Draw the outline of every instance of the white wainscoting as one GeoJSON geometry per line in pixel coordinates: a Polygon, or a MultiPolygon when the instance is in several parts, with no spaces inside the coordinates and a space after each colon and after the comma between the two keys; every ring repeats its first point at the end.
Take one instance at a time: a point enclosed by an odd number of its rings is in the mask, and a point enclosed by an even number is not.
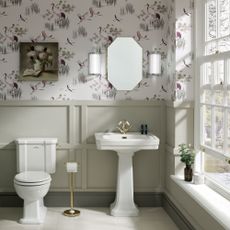
{"type": "Polygon", "coordinates": [[[165,159],[166,186],[166,190],[170,191],[169,182],[170,184],[170,175],[179,175],[183,176],[184,172],[184,164],[180,161],[180,157],[178,153],[178,145],[184,143],[193,145],[194,141],[193,142],[194,136],[194,102],[169,102],[169,100],[166,104],[166,129],[165,152],[165,159]]]}
{"type": "Polygon", "coordinates": [[[13,179],[16,172],[16,153],[14,140],[19,137],[58,137],[57,154],[57,164],[56,173],[52,175],[52,182],[51,191],[68,191],[68,178],[65,169],[65,162],[70,161],[77,161],[79,164],[79,171],[76,178],[76,186],[78,191],[115,191],[117,170],[117,156],[115,152],[111,151],[98,151],[95,144],[94,133],[101,131],[114,131],[119,120],[126,119],[133,125],[131,131],[139,131],[141,124],[148,124],[149,130],[159,137],[161,142],[159,150],[153,151],[141,151],[136,153],[134,157],[134,180],[136,192],[155,192],[162,191],[164,180],[164,160],[165,126],[165,107],[164,102],[158,101],[111,101],[106,102],[88,101],[66,101],[60,102],[38,101],[4,101],[0,103],[0,192],[9,192],[14,191],[13,184],[13,179]]]}

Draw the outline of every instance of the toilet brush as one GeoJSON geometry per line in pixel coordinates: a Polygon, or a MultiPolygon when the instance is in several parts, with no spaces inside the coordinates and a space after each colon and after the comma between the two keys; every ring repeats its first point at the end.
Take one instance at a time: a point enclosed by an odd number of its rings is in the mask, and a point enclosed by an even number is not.
{"type": "Polygon", "coordinates": [[[74,177],[77,172],[77,162],[67,162],[66,164],[66,168],[67,172],[69,175],[69,180],[70,196],[70,209],[64,211],[63,213],[65,216],[72,217],[79,216],[81,211],[74,209],[74,177]]]}

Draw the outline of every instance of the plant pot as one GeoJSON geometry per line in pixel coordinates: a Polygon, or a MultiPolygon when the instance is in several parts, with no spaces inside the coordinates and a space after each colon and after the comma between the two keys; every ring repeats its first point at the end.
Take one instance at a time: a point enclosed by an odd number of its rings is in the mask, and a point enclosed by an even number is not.
{"type": "Polygon", "coordinates": [[[190,165],[186,165],[186,167],[184,169],[184,180],[190,182],[192,181],[193,173],[192,167],[190,165]]]}

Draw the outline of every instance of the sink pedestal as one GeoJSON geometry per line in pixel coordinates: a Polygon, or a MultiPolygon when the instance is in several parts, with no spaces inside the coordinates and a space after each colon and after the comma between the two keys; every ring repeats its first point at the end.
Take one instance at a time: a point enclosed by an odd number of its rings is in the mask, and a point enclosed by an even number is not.
{"type": "Polygon", "coordinates": [[[117,183],[116,196],[115,200],[111,205],[110,209],[111,211],[111,215],[116,216],[137,216],[139,212],[134,202],[134,195],[133,174],[133,164],[132,160],[134,153],[126,150],[120,150],[122,151],[117,150],[118,158],[118,166],[117,183]]]}
{"type": "Polygon", "coordinates": [[[151,134],[143,135],[139,133],[132,132],[124,134],[116,133],[110,132],[112,133],[95,133],[95,137],[96,141],[97,149],[102,150],[112,150],[117,152],[119,160],[118,161],[117,186],[116,195],[115,201],[111,205],[111,215],[116,216],[137,216],[139,212],[134,202],[134,196],[133,173],[133,162],[132,160],[134,153],[140,150],[149,150],[158,149],[159,145],[159,138],[151,134]]]}

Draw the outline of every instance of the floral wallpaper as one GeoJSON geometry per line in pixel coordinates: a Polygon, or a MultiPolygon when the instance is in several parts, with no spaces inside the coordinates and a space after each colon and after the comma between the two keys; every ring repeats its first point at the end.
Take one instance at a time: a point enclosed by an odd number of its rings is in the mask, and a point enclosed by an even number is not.
{"type": "Polygon", "coordinates": [[[178,98],[186,99],[186,96],[179,96],[179,89],[185,89],[184,83],[190,82],[192,78],[191,67],[191,54],[183,58],[181,65],[177,65],[175,74],[175,57],[177,62],[189,50],[191,25],[185,17],[191,18],[191,9],[189,5],[190,0],[183,1],[179,0],[119,0],[89,0],[85,1],[77,0],[38,1],[34,0],[0,0],[0,87],[0,100],[154,100],[174,100],[178,98]],[[96,50],[105,53],[107,48],[117,36],[131,36],[143,47],[143,79],[132,91],[118,91],[108,82],[106,74],[98,77],[88,75],[88,53],[96,50]],[[19,42],[59,42],[59,74],[58,81],[19,81],[19,42]],[[148,76],[148,54],[152,51],[160,52],[162,57],[162,77],[148,76]],[[175,13],[177,18],[176,29],[178,35],[175,39],[175,13]],[[184,16],[183,21],[179,16],[184,16]],[[181,15],[181,8],[184,9],[181,15]]]}
{"type": "Polygon", "coordinates": [[[176,27],[175,31],[176,37],[176,49],[175,51],[176,55],[175,59],[176,63],[176,77],[175,96],[175,100],[193,100],[194,95],[193,94],[193,49],[192,42],[193,30],[192,23],[193,19],[194,1],[192,0],[175,0],[176,27]]]}
{"type": "Polygon", "coordinates": [[[168,7],[168,26],[166,35],[167,39],[167,48],[166,67],[166,77],[165,75],[167,87],[171,93],[170,96],[169,100],[170,100],[174,101],[175,99],[175,56],[175,47],[176,43],[175,36],[175,1],[173,0],[171,0],[168,7]]]}

